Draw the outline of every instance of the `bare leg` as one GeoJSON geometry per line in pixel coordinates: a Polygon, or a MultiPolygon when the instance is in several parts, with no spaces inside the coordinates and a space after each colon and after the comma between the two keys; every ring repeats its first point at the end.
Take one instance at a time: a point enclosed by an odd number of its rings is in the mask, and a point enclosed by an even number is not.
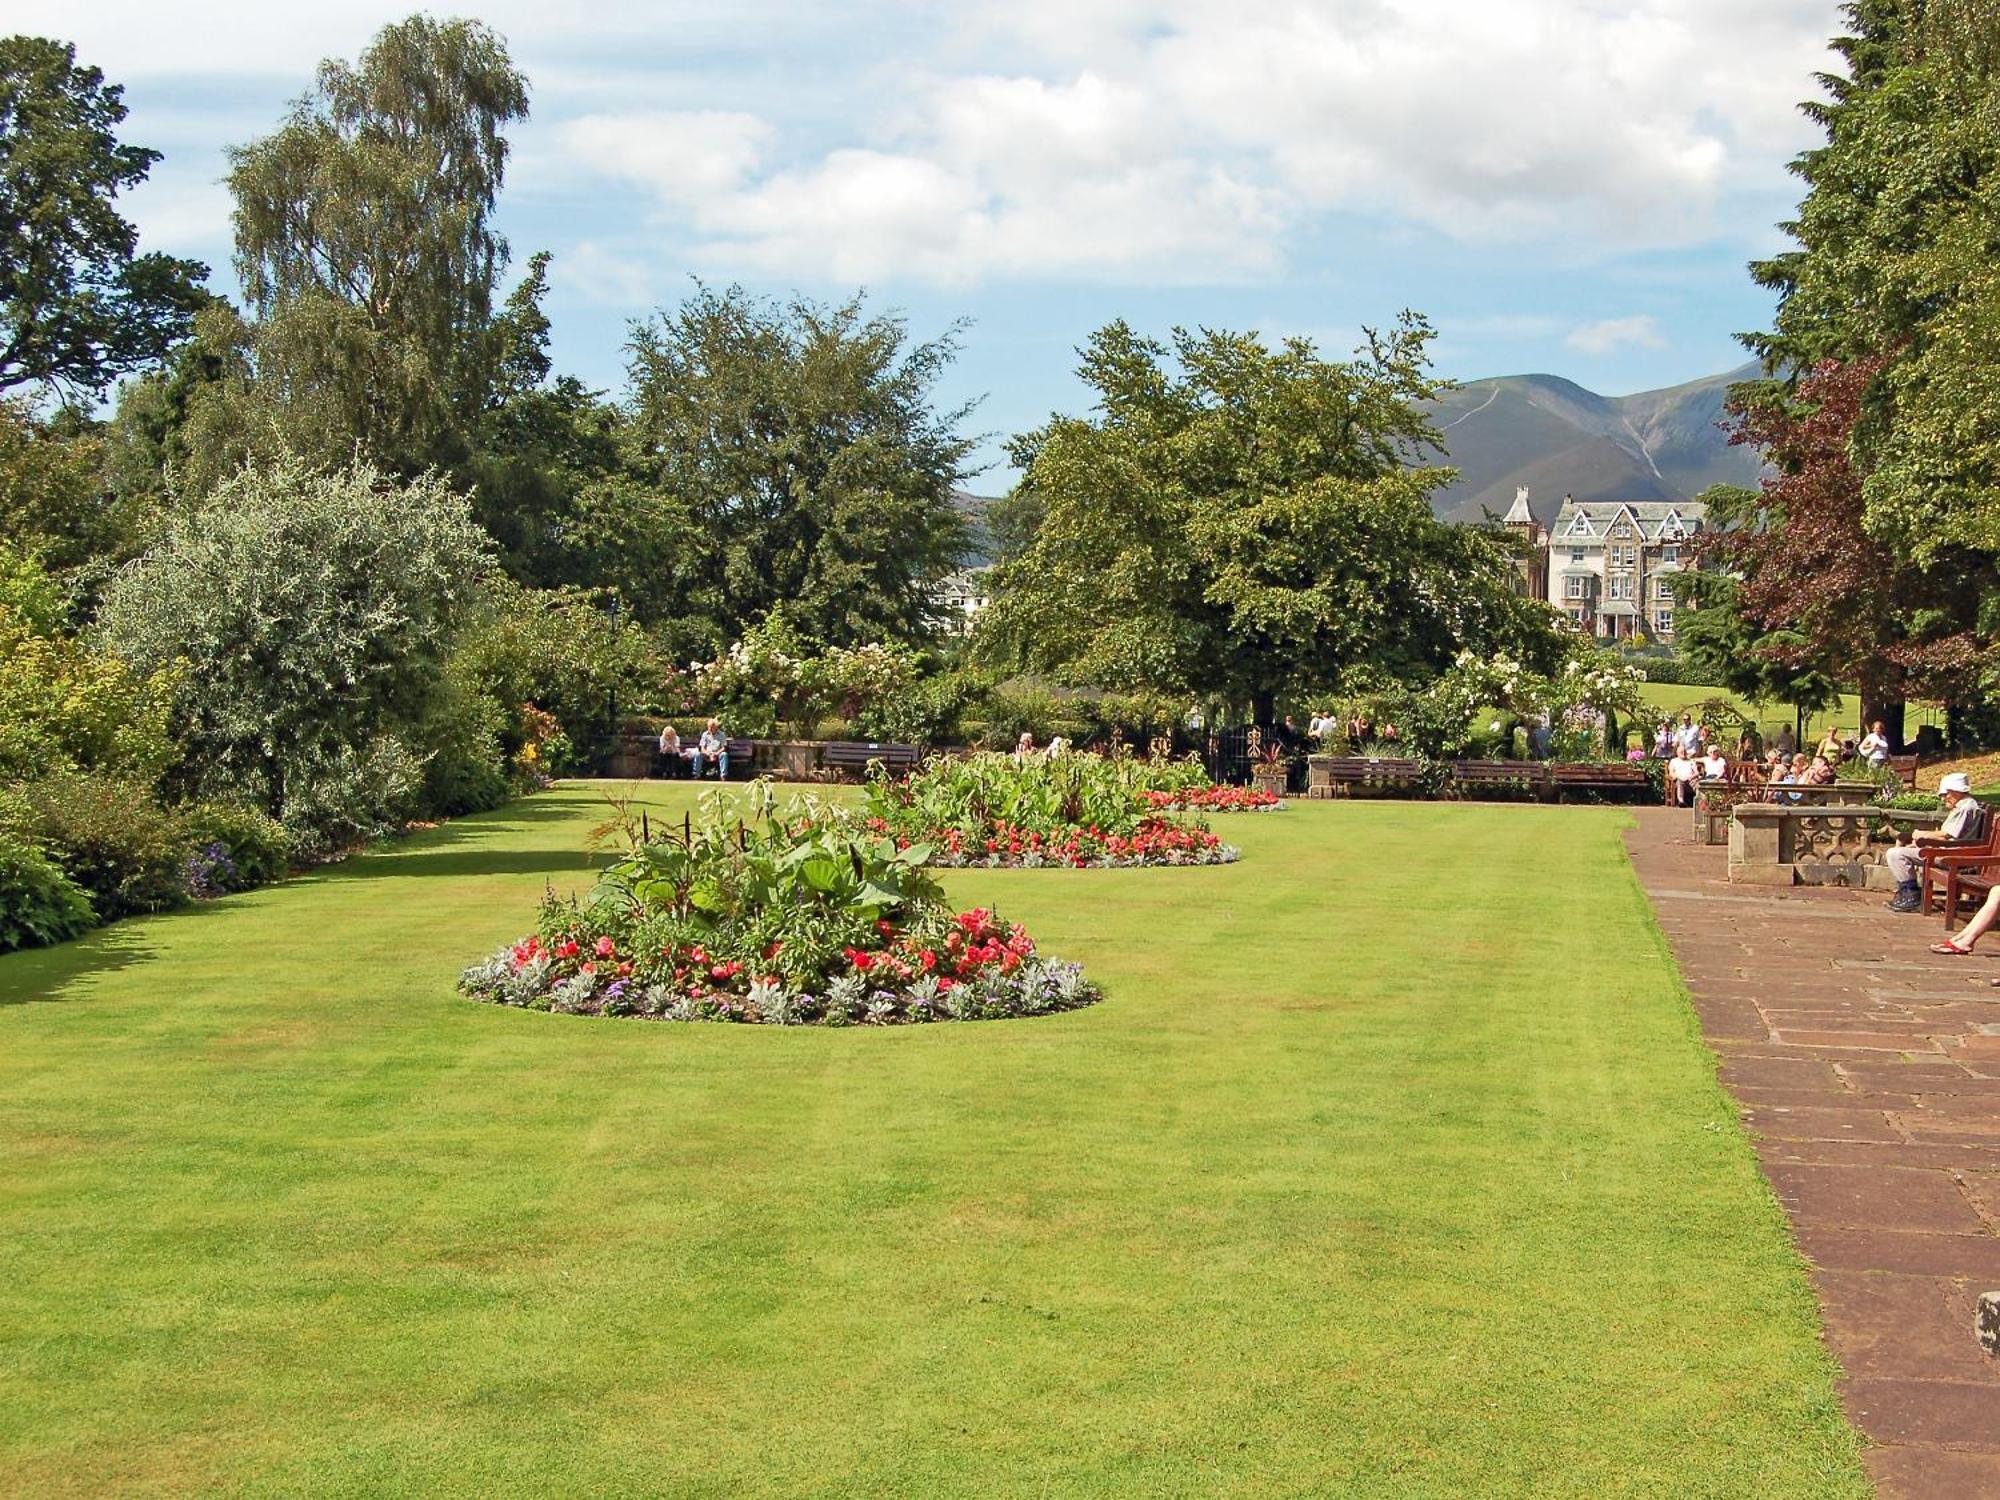
{"type": "Polygon", "coordinates": [[[2000,886],[1995,886],[1979,910],[1964,927],[1954,934],[1952,940],[1967,949],[1974,947],[1979,938],[1995,925],[1996,920],[2000,920],[2000,886]]]}

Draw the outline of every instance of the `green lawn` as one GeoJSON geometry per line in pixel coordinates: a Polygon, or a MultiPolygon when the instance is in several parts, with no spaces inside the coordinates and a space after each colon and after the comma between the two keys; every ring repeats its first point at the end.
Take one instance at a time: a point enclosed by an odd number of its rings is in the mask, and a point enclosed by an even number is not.
{"type": "Polygon", "coordinates": [[[1057,1018],[888,1030],[798,1031],[601,1021],[484,1008],[453,998],[456,969],[523,928],[544,880],[576,881],[598,794],[572,788],[294,883],[0,964],[0,1492],[418,1495],[1864,1495],[1805,1282],[1621,851],[1616,809],[1319,803],[1224,823],[1247,857],[1221,870],[954,874],[962,902],[995,901],[1109,986],[1106,1004],[1057,1018]]]}
{"type": "MultiPolygon", "coordinates": [[[[1728,698],[1740,713],[1754,715],[1767,737],[1795,719],[1789,706],[1775,703],[1751,704],[1715,687],[1645,682],[1639,686],[1641,699],[1657,717],[1664,717],[1716,697],[1728,698]]],[[[1861,731],[1861,700],[1857,694],[1845,694],[1834,709],[1808,718],[1808,730],[1815,738],[1830,724],[1857,735],[1861,731]]],[[[1912,736],[1920,725],[1945,723],[1942,710],[1933,705],[1913,703],[1906,709],[1905,733],[1912,736]]]]}

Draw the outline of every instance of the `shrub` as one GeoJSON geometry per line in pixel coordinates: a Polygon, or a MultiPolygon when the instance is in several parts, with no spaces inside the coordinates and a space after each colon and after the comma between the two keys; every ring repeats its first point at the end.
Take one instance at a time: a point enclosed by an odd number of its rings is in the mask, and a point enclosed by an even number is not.
{"type": "Polygon", "coordinates": [[[121,572],[106,591],[98,626],[111,648],[143,674],[185,661],[190,669],[175,700],[175,723],[187,753],[172,784],[183,795],[250,795],[305,840],[327,845],[394,821],[421,783],[421,766],[410,750],[434,700],[456,632],[489,569],[491,542],[472,520],[468,502],[433,475],[405,483],[365,465],[323,472],[289,461],[265,468],[246,468],[169,527],[160,544],[121,572]]]}
{"type": "Polygon", "coordinates": [[[126,915],[162,910],[182,904],[187,900],[186,863],[193,846],[188,825],[179,814],[159,806],[146,786],[109,777],[64,774],[26,785],[21,792],[34,820],[33,835],[77,885],[89,893],[99,917],[107,921],[126,915]]]}
{"type": "Polygon", "coordinates": [[[96,916],[88,896],[35,845],[9,833],[0,832],[0,952],[69,941],[95,925],[96,916]]]}
{"type": "Polygon", "coordinates": [[[418,732],[426,758],[418,801],[422,814],[432,817],[459,816],[498,807],[510,799],[515,789],[509,766],[510,755],[502,740],[513,729],[519,742],[519,720],[500,702],[483,691],[455,659],[446,668],[427,717],[418,732]]]}
{"type": "Polygon", "coordinates": [[[983,710],[992,689],[979,673],[961,670],[948,670],[921,677],[866,709],[856,718],[855,729],[865,739],[934,746],[957,745],[967,739],[967,719],[983,710]]]}
{"type": "Polygon", "coordinates": [[[167,710],[176,679],[170,668],[147,680],[114,656],[90,648],[62,631],[62,614],[54,584],[37,564],[0,546],[0,779],[35,777],[58,771],[100,771],[144,781],[156,779],[176,753],[167,733],[167,710]]]}
{"type": "Polygon", "coordinates": [[[260,810],[241,803],[209,802],[186,807],[182,812],[192,850],[189,860],[203,860],[215,867],[212,851],[219,849],[228,862],[228,873],[218,880],[214,874],[204,878],[200,895],[251,889],[284,878],[290,867],[290,846],[283,826],[260,810]]]}

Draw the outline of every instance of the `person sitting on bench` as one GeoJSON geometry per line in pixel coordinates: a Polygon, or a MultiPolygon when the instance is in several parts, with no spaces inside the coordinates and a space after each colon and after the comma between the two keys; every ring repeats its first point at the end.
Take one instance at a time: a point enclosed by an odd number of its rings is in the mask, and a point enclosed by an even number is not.
{"type": "Polygon", "coordinates": [[[1897,891],[1888,904],[1890,910],[1909,914],[1921,911],[1920,879],[1924,847],[1979,839],[1985,829],[1986,810],[1972,797],[1969,780],[1963,772],[1953,772],[1941,777],[1938,790],[1947,814],[1939,830],[1917,832],[1911,843],[1890,848],[1883,860],[1897,880],[1897,891]]]}
{"type": "Polygon", "coordinates": [[[684,746],[674,725],[670,722],[663,728],[658,741],[658,750],[664,772],[668,776],[678,776],[694,753],[684,746]]]}
{"type": "Polygon", "coordinates": [[[717,764],[719,779],[726,782],[729,777],[729,758],[728,741],[717,718],[708,719],[691,757],[692,772],[695,779],[702,779],[707,763],[712,760],[717,764]]]}

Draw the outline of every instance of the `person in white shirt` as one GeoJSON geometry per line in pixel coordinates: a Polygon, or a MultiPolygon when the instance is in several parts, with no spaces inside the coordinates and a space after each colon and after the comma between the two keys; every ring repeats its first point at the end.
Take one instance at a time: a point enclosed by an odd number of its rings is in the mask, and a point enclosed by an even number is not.
{"type": "Polygon", "coordinates": [[[1921,909],[1920,881],[1924,848],[1979,839],[1986,830],[1986,810],[1972,797],[1969,780],[1965,773],[1954,772],[1941,777],[1938,790],[1947,812],[1944,821],[1938,830],[1917,832],[1910,844],[1896,846],[1887,852],[1884,861],[1897,880],[1897,891],[1888,904],[1890,910],[1913,914],[1921,909]]]}
{"type": "Polygon", "coordinates": [[[694,778],[699,779],[703,776],[707,762],[712,760],[716,762],[720,779],[726,782],[729,776],[728,740],[716,718],[709,718],[690,759],[694,778]]]}
{"type": "Polygon", "coordinates": [[[1702,729],[1691,721],[1690,716],[1684,713],[1679,726],[1674,732],[1674,744],[1681,754],[1690,758],[1698,754],[1702,740],[1702,729]]]}
{"type": "Polygon", "coordinates": [[[1878,769],[1887,764],[1891,749],[1890,742],[1885,734],[1883,722],[1877,721],[1870,725],[1869,733],[1859,742],[1858,752],[1867,762],[1870,767],[1878,769]]]}
{"type": "Polygon", "coordinates": [[[1728,760],[1715,745],[1710,745],[1701,762],[1701,773],[1703,778],[1711,780],[1726,780],[1728,773],[1728,760]]]}
{"type": "Polygon", "coordinates": [[[1693,807],[1696,786],[1701,774],[1701,765],[1683,751],[1678,750],[1667,766],[1668,784],[1674,806],[1684,808],[1693,807]]]}

